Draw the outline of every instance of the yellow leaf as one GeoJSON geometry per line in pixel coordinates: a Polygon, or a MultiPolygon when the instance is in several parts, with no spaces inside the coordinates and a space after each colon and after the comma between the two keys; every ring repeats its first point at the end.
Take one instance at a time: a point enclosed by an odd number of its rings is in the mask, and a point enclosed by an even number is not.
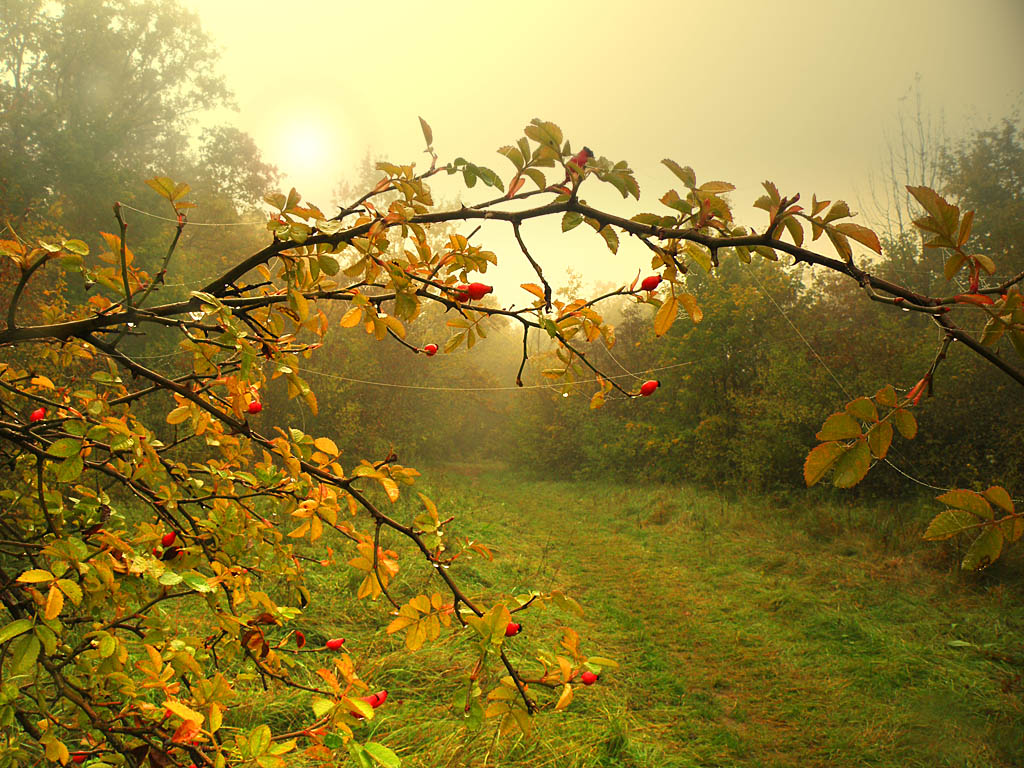
{"type": "Polygon", "coordinates": [[[316,438],[313,445],[319,450],[331,456],[338,456],[340,452],[334,441],[326,437],[316,438]]]}
{"type": "Polygon", "coordinates": [[[675,321],[678,312],[679,300],[674,296],[670,296],[662,305],[656,314],[654,321],[654,331],[657,336],[661,336],[665,334],[675,321]]]}
{"type": "Polygon", "coordinates": [[[349,328],[357,326],[362,321],[363,309],[360,307],[353,307],[347,311],[340,321],[340,327],[349,328]]]}
{"type": "Polygon", "coordinates": [[[173,425],[182,423],[188,419],[190,414],[190,406],[180,406],[169,412],[166,418],[167,423],[173,425]]]}
{"type": "Polygon", "coordinates": [[[21,574],[16,580],[21,583],[39,583],[51,581],[55,579],[55,575],[46,570],[38,569],[32,569],[21,574]]]}
{"type": "Polygon", "coordinates": [[[44,611],[44,618],[48,620],[54,619],[61,613],[64,603],[64,595],[54,584],[50,588],[47,598],[44,611]]]}
{"type": "Polygon", "coordinates": [[[679,298],[685,310],[695,324],[700,323],[703,318],[703,312],[699,307],[694,296],[690,294],[682,294],[679,298]]]}
{"type": "Polygon", "coordinates": [[[399,497],[399,489],[397,484],[393,479],[386,477],[380,478],[380,482],[391,502],[395,502],[399,497]]]}
{"type": "Polygon", "coordinates": [[[568,707],[572,700],[573,696],[573,689],[571,685],[565,684],[554,709],[557,711],[561,711],[568,707]]]}
{"type": "Polygon", "coordinates": [[[539,285],[531,283],[524,284],[520,284],[522,288],[527,291],[541,299],[544,299],[544,294],[543,289],[539,285]]]}
{"type": "Polygon", "coordinates": [[[166,710],[183,720],[195,722],[201,725],[204,720],[204,715],[191,709],[182,703],[172,699],[167,699],[163,705],[166,710]]]}

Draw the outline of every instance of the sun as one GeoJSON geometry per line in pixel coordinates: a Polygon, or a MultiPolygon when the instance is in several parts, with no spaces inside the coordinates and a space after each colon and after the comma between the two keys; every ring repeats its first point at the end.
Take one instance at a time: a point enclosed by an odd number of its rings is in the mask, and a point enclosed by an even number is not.
{"type": "Polygon", "coordinates": [[[310,121],[286,126],[281,132],[277,154],[281,171],[291,176],[301,177],[334,165],[335,153],[324,126],[310,121]]]}
{"type": "Polygon", "coordinates": [[[273,159],[283,176],[282,182],[296,187],[303,194],[303,199],[314,201],[322,205],[329,200],[332,190],[342,176],[344,160],[350,156],[350,138],[341,121],[318,120],[316,117],[282,123],[275,134],[273,159]]]}

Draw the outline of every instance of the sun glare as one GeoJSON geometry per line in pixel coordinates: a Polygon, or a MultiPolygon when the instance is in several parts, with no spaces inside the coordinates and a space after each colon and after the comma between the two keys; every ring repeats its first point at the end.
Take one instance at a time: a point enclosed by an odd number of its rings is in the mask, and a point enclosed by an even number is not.
{"type": "Polygon", "coordinates": [[[289,122],[279,128],[273,159],[289,184],[294,184],[308,201],[313,199],[323,205],[329,198],[330,192],[340,177],[343,159],[348,153],[348,138],[344,131],[315,121],[289,122]]]}

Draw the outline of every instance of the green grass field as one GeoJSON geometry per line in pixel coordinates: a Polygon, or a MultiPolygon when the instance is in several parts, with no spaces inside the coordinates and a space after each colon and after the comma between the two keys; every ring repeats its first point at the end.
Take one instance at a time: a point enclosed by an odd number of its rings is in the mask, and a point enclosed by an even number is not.
{"type": "MultiPolygon", "coordinates": [[[[616,658],[622,667],[606,672],[596,686],[578,691],[569,711],[538,714],[533,735],[496,738],[490,722],[476,732],[463,727],[450,705],[461,664],[472,657],[469,633],[449,633],[412,655],[381,629],[389,619],[386,603],[343,603],[343,614],[326,607],[307,617],[309,632],[349,636],[349,646],[370,664],[362,668],[367,679],[390,690],[391,698],[359,735],[391,746],[408,766],[935,766],[1024,766],[1024,613],[1018,563],[981,578],[959,578],[941,559],[942,551],[905,533],[899,545],[885,550],[878,538],[831,520],[850,514],[774,507],[759,499],[727,500],[714,493],[669,487],[635,488],[615,484],[526,481],[497,474],[430,470],[420,488],[437,502],[443,516],[457,515],[449,532],[489,541],[497,550],[495,562],[457,563],[453,572],[485,601],[500,590],[562,589],[576,597],[587,610],[582,620],[553,611],[523,612],[524,633],[511,642],[514,660],[528,664],[534,641],[557,645],[561,626],[569,619],[584,637],[584,652],[616,658]]],[[[256,719],[298,722],[300,701],[286,698],[252,712],[256,719]]],[[[347,572],[327,569],[313,575],[319,589],[351,590],[347,572]],[[329,580],[343,572],[344,584],[329,580]]],[[[407,558],[405,567],[418,573],[397,588],[404,592],[442,588],[407,558]]],[[[915,520],[900,530],[919,531],[915,520]]]]}

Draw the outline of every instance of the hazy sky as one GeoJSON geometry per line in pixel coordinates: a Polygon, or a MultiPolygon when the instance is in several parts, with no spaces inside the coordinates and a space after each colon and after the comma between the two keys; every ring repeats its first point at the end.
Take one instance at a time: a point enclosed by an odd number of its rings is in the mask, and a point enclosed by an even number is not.
{"type": "MultiPolygon", "coordinates": [[[[431,123],[442,161],[461,155],[510,177],[511,163],[495,153],[536,116],[558,123],[575,147],[586,143],[599,155],[628,160],[641,181],[641,210],[658,210],[657,197],[676,181],[658,162],[666,156],[694,167],[700,180],[723,179],[738,185],[732,198],[738,211],[749,208],[764,178],[775,180],[784,194],[848,199],[856,210],[867,197],[870,171],[877,175],[903,99],[919,79],[924,108],[954,136],[986,126],[1024,104],[1024,2],[1020,0],[876,0],[763,2],[759,0],[589,2],[396,0],[385,3],[331,1],[282,4],[277,0],[187,0],[222,49],[222,70],[235,93],[239,112],[216,116],[252,133],[267,160],[278,164],[307,199],[326,205],[337,180],[346,176],[368,149],[393,161],[426,163],[417,115],[431,123]]],[[[600,241],[592,233],[573,233],[564,243],[599,255],[600,241]]],[[[554,248],[554,235],[542,228],[534,237],[554,248]]],[[[440,196],[455,197],[456,187],[443,187],[440,196]]]]}

